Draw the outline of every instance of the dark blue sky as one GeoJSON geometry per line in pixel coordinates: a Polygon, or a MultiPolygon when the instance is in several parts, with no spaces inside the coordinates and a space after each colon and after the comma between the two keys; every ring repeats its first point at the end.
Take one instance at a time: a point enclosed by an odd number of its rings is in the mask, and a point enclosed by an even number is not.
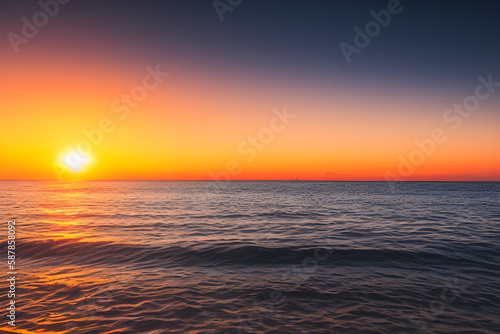
{"type": "MultiPolygon", "coordinates": [[[[427,89],[469,89],[469,83],[478,75],[488,73],[500,73],[500,44],[498,40],[500,29],[500,7],[496,1],[401,1],[402,12],[393,16],[390,24],[381,31],[361,53],[352,56],[352,63],[348,65],[339,47],[341,41],[353,43],[355,25],[363,28],[372,18],[370,11],[387,9],[387,1],[259,1],[245,0],[231,12],[225,12],[221,23],[211,1],[176,0],[162,1],[147,0],[143,1],[82,1],[74,0],[60,9],[65,14],[56,16],[50,24],[54,30],[73,32],[76,39],[97,39],[96,48],[102,43],[111,43],[127,56],[147,54],[151,57],[183,57],[210,67],[221,66],[229,70],[233,67],[250,71],[262,71],[339,81],[343,80],[377,85],[423,87],[427,89]]],[[[0,4],[3,29],[18,30],[19,18],[38,9],[36,1],[3,1],[0,4]]]]}

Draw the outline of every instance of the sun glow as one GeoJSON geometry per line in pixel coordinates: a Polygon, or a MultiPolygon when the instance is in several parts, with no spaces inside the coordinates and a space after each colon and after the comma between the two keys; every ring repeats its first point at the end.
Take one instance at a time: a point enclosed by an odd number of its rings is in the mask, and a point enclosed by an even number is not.
{"type": "Polygon", "coordinates": [[[91,162],[91,158],[88,156],[79,152],[71,151],[63,156],[62,161],[65,167],[66,167],[73,172],[82,172],[88,165],[91,162]]]}

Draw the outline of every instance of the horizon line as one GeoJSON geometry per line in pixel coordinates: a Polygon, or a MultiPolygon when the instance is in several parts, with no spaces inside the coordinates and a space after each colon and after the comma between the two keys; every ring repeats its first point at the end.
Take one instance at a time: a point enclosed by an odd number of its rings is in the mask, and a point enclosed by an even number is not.
{"type": "Polygon", "coordinates": [[[222,183],[231,182],[500,182],[500,180],[375,180],[332,180],[310,179],[248,179],[226,180],[200,179],[100,179],[88,180],[60,181],[52,179],[0,179],[0,182],[11,181],[22,181],[45,182],[73,183],[80,182],[147,182],[145,181],[154,182],[224,182],[222,183]]]}

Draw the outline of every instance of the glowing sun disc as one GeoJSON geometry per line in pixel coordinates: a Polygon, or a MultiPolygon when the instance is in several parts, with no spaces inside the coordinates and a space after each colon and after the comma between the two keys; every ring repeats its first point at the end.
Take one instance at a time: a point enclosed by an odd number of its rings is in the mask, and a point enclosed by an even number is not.
{"type": "Polygon", "coordinates": [[[75,172],[79,172],[80,171],[90,162],[90,158],[82,154],[73,151],[67,154],[63,157],[63,161],[66,166],[70,169],[75,172]]]}

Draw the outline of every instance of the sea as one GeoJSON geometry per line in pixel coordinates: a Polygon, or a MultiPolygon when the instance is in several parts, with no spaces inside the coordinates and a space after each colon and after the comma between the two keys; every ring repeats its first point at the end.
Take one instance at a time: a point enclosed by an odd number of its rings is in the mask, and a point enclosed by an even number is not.
{"type": "Polygon", "coordinates": [[[359,333],[500,333],[500,182],[358,182],[234,181],[225,183],[196,181],[95,181],[68,183],[37,181],[0,181],[0,198],[3,263],[0,291],[0,333],[151,333],[210,333],[229,334],[252,333],[280,334],[359,333]],[[8,324],[8,297],[7,238],[9,221],[15,223],[15,327],[8,324]]]}

